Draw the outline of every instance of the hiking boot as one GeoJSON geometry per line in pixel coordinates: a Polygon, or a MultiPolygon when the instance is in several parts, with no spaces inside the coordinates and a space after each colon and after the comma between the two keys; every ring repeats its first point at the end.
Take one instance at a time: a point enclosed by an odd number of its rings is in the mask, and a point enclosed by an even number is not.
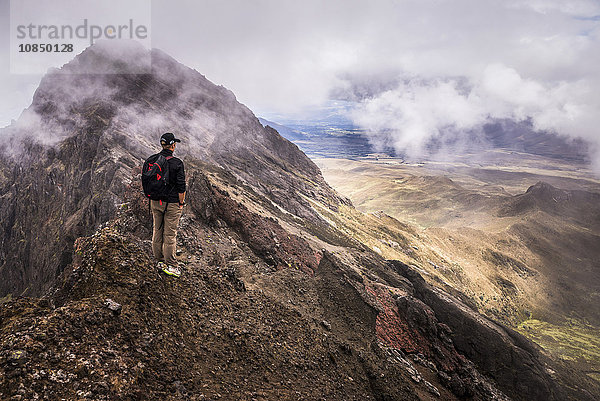
{"type": "Polygon", "coordinates": [[[181,270],[178,268],[174,266],[169,266],[163,263],[162,262],[163,267],[161,267],[161,271],[168,275],[179,277],[181,274],[181,270]]]}

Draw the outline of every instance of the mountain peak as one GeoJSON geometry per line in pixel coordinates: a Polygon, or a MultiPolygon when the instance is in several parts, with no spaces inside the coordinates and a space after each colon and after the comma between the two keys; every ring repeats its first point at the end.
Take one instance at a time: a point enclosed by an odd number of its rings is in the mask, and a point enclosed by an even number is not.
{"type": "Polygon", "coordinates": [[[147,49],[137,41],[131,40],[105,40],[98,41],[83,51],[69,62],[59,69],[54,71],[69,74],[131,74],[150,73],[152,57],[151,51],[147,49]]]}
{"type": "Polygon", "coordinates": [[[540,181],[535,184],[529,187],[526,192],[527,193],[537,194],[552,193],[559,190],[550,184],[543,181],[540,181]]]}
{"type": "Polygon", "coordinates": [[[1,246],[0,263],[5,262],[4,272],[11,277],[0,285],[0,295],[29,289],[30,294],[40,294],[48,284],[70,261],[71,248],[75,238],[87,234],[115,214],[123,199],[124,188],[130,183],[131,170],[150,155],[159,151],[159,139],[163,132],[173,132],[182,140],[176,155],[184,160],[196,160],[218,166],[286,212],[319,224],[326,224],[306,199],[312,199],[333,208],[348,201],[336,194],[325,182],[318,167],[293,144],[283,138],[273,129],[263,127],[251,111],[237,101],[232,92],[211,82],[198,72],[181,64],[160,50],[147,50],[140,45],[126,42],[114,48],[101,41],[84,51],[61,69],[52,71],[43,77],[30,106],[13,126],[0,130],[0,137],[6,137],[11,145],[1,150],[0,183],[6,206],[0,226],[9,234],[1,246]],[[89,73],[89,66],[97,67],[96,72],[129,64],[131,58],[143,58],[149,56],[152,61],[150,73],[132,74],[126,69],[116,73],[89,73]],[[19,245],[19,240],[46,249],[38,259],[23,254],[28,252],[19,245]],[[51,215],[66,225],[58,228],[43,216],[51,215]],[[32,206],[37,201],[37,210],[27,210],[26,198],[32,206]]]}
{"type": "Polygon", "coordinates": [[[546,182],[540,181],[535,184],[527,189],[526,194],[541,202],[547,202],[556,203],[569,200],[572,198],[572,191],[570,191],[559,189],[546,182]]]}

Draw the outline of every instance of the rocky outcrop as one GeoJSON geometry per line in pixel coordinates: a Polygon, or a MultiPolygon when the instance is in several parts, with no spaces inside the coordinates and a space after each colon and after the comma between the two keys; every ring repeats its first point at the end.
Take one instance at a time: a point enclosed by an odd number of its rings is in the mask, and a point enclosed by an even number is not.
{"type": "Polygon", "coordinates": [[[3,279],[0,283],[0,295],[16,294],[40,295],[50,287],[54,280],[71,261],[72,245],[77,237],[88,234],[97,226],[113,217],[123,198],[123,192],[130,179],[124,172],[139,162],[132,154],[124,152],[118,159],[114,154],[120,149],[99,132],[86,132],[66,139],[56,148],[49,148],[37,143],[31,143],[18,155],[5,155],[1,157],[5,179],[2,184],[1,197],[3,207],[0,213],[0,227],[4,237],[0,246],[0,269],[3,279]]]}
{"type": "MultiPolygon", "coordinates": [[[[435,328],[431,321],[439,321],[448,328],[445,335],[449,337],[458,351],[475,363],[479,370],[493,379],[503,391],[515,399],[532,400],[561,400],[567,397],[557,384],[548,365],[549,361],[544,356],[539,348],[515,331],[491,321],[468,307],[457,299],[437,288],[431,286],[414,270],[398,261],[389,261],[390,266],[413,283],[415,297],[432,309],[430,313],[419,313],[409,312],[415,322],[421,326],[435,328]]],[[[402,304],[409,304],[404,300],[402,304]]],[[[405,308],[411,309],[410,305],[405,308]]]]}

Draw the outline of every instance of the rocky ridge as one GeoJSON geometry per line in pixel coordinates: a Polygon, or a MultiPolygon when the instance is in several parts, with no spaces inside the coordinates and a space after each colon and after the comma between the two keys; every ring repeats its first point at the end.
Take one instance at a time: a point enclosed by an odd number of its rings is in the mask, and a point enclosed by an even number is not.
{"type": "Polygon", "coordinates": [[[348,201],[335,193],[324,181],[318,168],[295,146],[269,127],[264,128],[250,110],[238,102],[229,90],[213,84],[196,71],[182,65],[159,50],[147,51],[140,47],[128,48],[127,57],[104,42],[87,49],[59,70],[52,71],[43,78],[30,106],[18,121],[0,131],[7,144],[0,152],[0,197],[4,206],[0,212],[0,230],[5,234],[0,246],[0,271],[5,279],[0,284],[0,295],[41,295],[70,262],[72,245],[79,236],[91,234],[97,226],[113,217],[123,200],[123,191],[130,181],[130,169],[157,150],[157,140],[164,131],[175,131],[184,141],[178,156],[192,158],[220,166],[290,213],[319,225],[320,221],[302,196],[318,199],[333,208],[348,201]],[[152,72],[147,74],[130,74],[126,65],[144,57],[152,57],[152,72]],[[119,73],[90,74],[88,70],[119,73]],[[31,256],[35,248],[36,258],[31,256]]]}
{"type": "Polygon", "coordinates": [[[447,319],[436,303],[446,299],[432,291],[427,297],[421,278],[407,266],[386,261],[362,246],[333,246],[298,226],[293,234],[293,220],[271,203],[249,203],[257,194],[251,191],[235,196],[237,178],[202,162],[190,165],[190,205],[182,219],[178,246],[185,265],[181,279],[164,276],[153,267],[149,241],[151,222],[135,175],[116,218],[101,226],[93,235],[76,239],[72,261],[53,290],[42,299],[19,298],[4,304],[0,318],[0,366],[4,371],[0,385],[1,396],[16,399],[316,399],[508,399],[505,392],[517,399],[562,399],[561,391],[542,369],[538,378],[520,374],[542,364],[536,351],[508,338],[500,341],[492,334],[483,340],[490,346],[490,359],[497,350],[530,355],[526,365],[518,361],[486,367],[458,347],[460,339],[477,338],[485,328],[485,319],[472,313],[471,333],[461,332],[461,308],[447,319]],[[495,380],[511,376],[521,387],[505,381],[500,391],[495,380]],[[503,348],[491,347],[497,341],[503,348]]]}

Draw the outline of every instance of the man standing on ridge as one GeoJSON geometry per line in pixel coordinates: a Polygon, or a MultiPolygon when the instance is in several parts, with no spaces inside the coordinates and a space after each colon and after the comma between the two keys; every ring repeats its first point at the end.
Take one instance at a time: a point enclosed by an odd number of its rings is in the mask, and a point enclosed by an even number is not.
{"type": "Polygon", "coordinates": [[[179,221],[185,204],[186,186],[184,164],[179,158],[172,156],[177,144],[181,140],[176,138],[173,133],[166,133],[161,136],[160,141],[162,148],[161,152],[151,156],[145,161],[142,172],[142,180],[145,194],[150,200],[150,207],[153,217],[153,228],[152,245],[153,253],[158,262],[158,268],[168,275],[179,277],[181,274],[176,257],[176,239],[179,221]]]}

